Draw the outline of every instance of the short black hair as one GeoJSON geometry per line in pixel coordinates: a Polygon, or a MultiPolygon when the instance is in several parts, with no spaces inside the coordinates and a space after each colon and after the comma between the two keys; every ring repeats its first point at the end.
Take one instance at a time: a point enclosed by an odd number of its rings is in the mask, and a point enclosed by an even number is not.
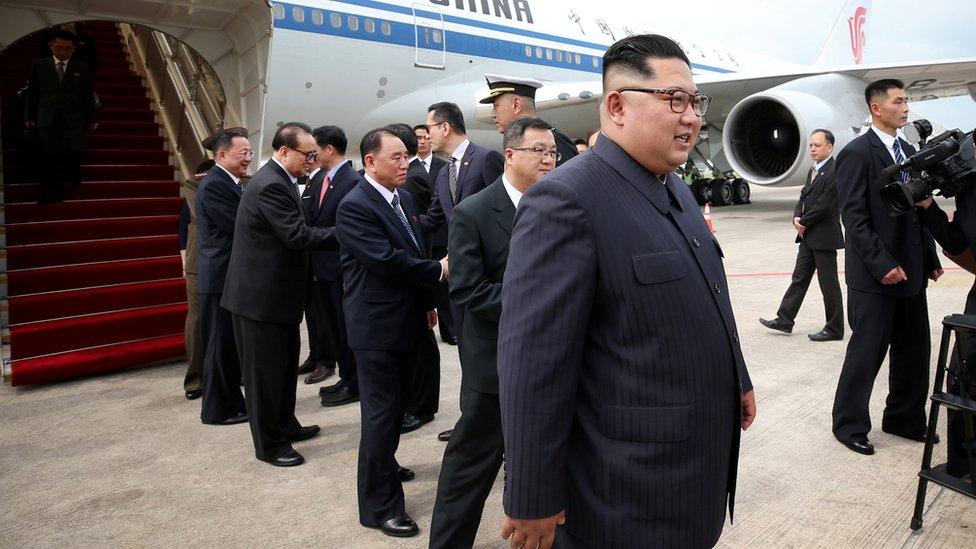
{"type": "Polygon", "coordinates": [[[326,125],[315,128],[312,133],[317,145],[322,148],[331,145],[340,155],[345,155],[348,142],[347,138],[343,130],[336,126],[326,125]]]}
{"type": "Polygon", "coordinates": [[[640,34],[626,37],[614,43],[605,53],[603,57],[603,76],[604,90],[606,87],[608,74],[613,70],[623,70],[647,79],[654,78],[654,73],[648,63],[648,59],[679,59],[691,66],[689,59],[678,43],[667,37],[655,34],[640,34]]]}
{"type": "Polygon", "coordinates": [[[426,124],[418,124],[413,127],[413,129],[416,133],[417,130],[424,130],[424,131],[429,133],[429,131],[427,128],[426,124]]]}
{"type": "Polygon", "coordinates": [[[576,145],[588,145],[587,141],[581,138],[577,138],[573,140],[573,144],[576,145]]]}
{"type": "Polygon", "coordinates": [[[272,144],[272,148],[276,151],[284,146],[294,149],[298,147],[298,134],[305,133],[311,134],[312,130],[308,125],[300,122],[287,122],[278,128],[273,137],[272,144]]]}
{"type": "Polygon", "coordinates": [[[418,141],[414,129],[409,125],[405,123],[393,123],[386,126],[385,129],[397,136],[404,144],[407,150],[407,154],[412,157],[417,155],[418,141]]]}
{"type": "Polygon", "coordinates": [[[881,79],[870,83],[865,89],[864,94],[865,101],[870,110],[871,101],[875,98],[887,94],[888,90],[893,88],[898,89],[905,89],[904,82],[898,79],[881,79]]]}
{"type": "Polygon", "coordinates": [[[826,141],[832,146],[835,144],[835,137],[833,133],[829,130],[821,128],[819,128],[812,131],[811,134],[812,135],[819,132],[824,133],[826,141]]]}
{"type": "Polygon", "coordinates": [[[238,131],[232,130],[227,130],[219,133],[214,137],[211,144],[212,148],[211,150],[215,153],[222,149],[229,149],[233,147],[233,139],[236,137],[247,137],[247,136],[238,131]]]}
{"type": "Polygon", "coordinates": [[[369,154],[373,154],[379,151],[382,146],[382,139],[383,135],[389,135],[393,137],[398,137],[387,127],[382,127],[371,130],[364,135],[360,144],[361,160],[365,166],[365,157],[369,154]]]}
{"type": "Polygon", "coordinates": [[[77,43],[77,38],[75,34],[69,31],[60,29],[60,28],[51,33],[49,41],[52,42],[58,39],[66,40],[71,42],[75,44],[77,43]]]}
{"type": "Polygon", "coordinates": [[[457,132],[461,134],[466,134],[463,116],[461,110],[455,103],[449,102],[440,102],[431,105],[427,108],[428,113],[433,112],[433,117],[436,123],[440,123],[447,122],[457,132]]]}
{"type": "Polygon", "coordinates": [[[525,132],[529,129],[552,130],[552,126],[540,118],[528,117],[514,119],[509,125],[504,133],[503,142],[503,147],[506,148],[521,146],[525,132]]]}

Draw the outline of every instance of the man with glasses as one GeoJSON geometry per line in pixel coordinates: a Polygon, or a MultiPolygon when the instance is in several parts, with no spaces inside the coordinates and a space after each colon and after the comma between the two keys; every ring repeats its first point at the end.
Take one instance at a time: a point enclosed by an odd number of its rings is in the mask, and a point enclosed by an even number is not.
{"type": "Polygon", "coordinates": [[[557,170],[529,189],[519,202],[502,289],[498,345],[499,396],[505,447],[504,535],[513,546],[568,547],[624,547],[642,543],[655,546],[710,547],[717,543],[735,486],[740,430],[748,427],[755,417],[755,401],[734,321],[720,249],[703,220],[693,195],[673,170],[686,162],[698,136],[709,97],[697,91],[688,59],[678,44],[661,35],[635,35],[616,42],[604,55],[600,134],[594,147],[574,161],[571,170],[557,170]]]}
{"type": "Polygon", "coordinates": [[[486,499],[496,478],[504,454],[498,396],[498,381],[496,355],[499,316],[501,312],[501,292],[516,209],[522,194],[552,170],[559,155],[551,126],[540,119],[523,117],[510,122],[504,134],[505,169],[502,176],[486,189],[458,206],[452,219],[450,237],[451,297],[465,315],[460,350],[462,377],[460,402],[461,414],[444,454],[431,525],[430,548],[471,547],[474,543],[486,499]]]}
{"type": "Polygon", "coordinates": [[[293,449],[292,443],[314,437],[321,431],[318,425],[301,426],[294,414],[300,349],[300,324],[304,309],[309,249],[336,249],[338,245],[332,228],[309,227],[303,211],[296,180],[315,162],[317,152],[310,128],[303,123],[291,122],[280,126],[272,140],[273,156],[251,179],[241,198],[234,230],[234,239],[221,305],[231,312],[236,345],[243,369],[246,405],[250,418],[250,426],[257,459],[282,467],[302,465],[304,457],[293,449]]]}
{"type": "Polygon", "coordinates": [[[200,328],[203,363],[201,421],[205,424],[230,425],[249,421],[240,387],[241,366],[235,342],[231,313],[220,305],[233,245],[238,207],[243,190],[241,179],[246,175],[254,153],[243,128],[231,128],[218,133],[214,138],[205,140],[204,146],[213,150],[215,164],[200,183],[196,194],[197,262],[197,291],[201,300],[200,328]]]}
{"type": "MultiPolygon", "coordinates": [[[[537,90],[544,84],[536,79],[486,74],[485,77],[489,87],[489,92],[488,96],[480,100],[480,104],[492,104],[492,119],[500,133],[504,134],[508,126],[513,120],[524,117],[537,117],[535,98],[537,90]]],[[[555,137],[560,158],[556,163],[557,167],[580,153],[573,140],[554,127],[552,131],[555,137]]]]}
{"type": "MultiPolygon", "coordinates": [[[[426,214],[420,216],[421,225],[426,234],[433,234],[450,223],[455,206],[465,199],[477,193],[495,181],[503,172],[504,160],[499,152],[472,143],[467,137],[462,113],[456,104],[448,102],[434,103],[428,108],[426,124],[431,140],[432,151],[449,158],[448,163],[438,174],[431,204],[426,214]]],[[[460,334],[463,320],[459,311],[455,307],[452,311],[455,337],[460,334]]],[[[439,440],[446,441],[450,436],[450,430],[438,434],[439,440]]]]}

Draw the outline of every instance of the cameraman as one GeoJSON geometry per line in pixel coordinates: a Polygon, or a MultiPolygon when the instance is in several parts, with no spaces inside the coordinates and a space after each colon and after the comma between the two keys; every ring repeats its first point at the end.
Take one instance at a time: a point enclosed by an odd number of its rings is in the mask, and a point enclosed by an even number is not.
{"type": "MultiPolygon", "coordinates": [[[[976,198],[969,188],[956,196],[956,212],[951,222],[946,214],[930,196],[916,203],[916,211],[919,219],[948,254],[958,255],[973,247],[976,242],[976,198]]],[[[954,410],[948,410],[947,472],[960,478],[966,474],[967,458],[963,443],[964,439],[963,416],[954,410]]],[[[960,344],[968,364],[976,364],[976,342],[964,335],[960,334],[960,344]]],[[[950,367],[950,372],[948,376],[948,390],[952,394],[961,396],[961,389],[958,378],[950,373],[958,369],[958,357],[954,352],[950,367]]],[[[976,314],[976,280],[968,293],[964,310],[964,314],[976,314]]]]}

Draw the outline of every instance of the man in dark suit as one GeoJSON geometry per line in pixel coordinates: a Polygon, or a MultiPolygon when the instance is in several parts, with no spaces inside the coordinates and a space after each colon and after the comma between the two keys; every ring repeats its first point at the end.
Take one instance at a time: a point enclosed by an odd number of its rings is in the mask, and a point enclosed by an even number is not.
{"type": "Polygon", "coordinates": [[[870,83],[865,90],[865,99],[871,113],[872,127],[850,142],[837,157],[836,178],[841,214],[845,230],[845,268],[851,336],[839,380],[833,408],[833,432],[836,438],[851,450],[866,455],[875,453],[868,437],[871,426],[869,403],[874,381],[887,353],[889,357],[889,390],[882,422],[882,431],[922,442],[926,429],[925,405],[929,388],[930,335],[926,297],[927,279],[937,280],[943,272],[930,234],[919,222],[916,212],[894,217],[889,215],[878,194],[879,188],[889,182],[881,173],[886,167],[916,153],[914,148],[896,134],[907,121],[909,111],[906,91],[902,82],[890,78],[870,83]]]}
{"type": "MultiPolygon", "coordinates": [[[[323,341],[322,346],[334,349],[341,379],[335,384],[320,389],[322,406],[337,406],[358,401],[359,396],[355,359],[348,343],[342,303],[343,289],[340,258],[338,250],[313,250],[310,255],[314,280],[313,301],[316,314],[320,319],[320,331],[317,337],[323,341]]],[[[345,156],[348,141],[343,130],[335,126],[322,126],[312,131],[318,151],[319,170],[310,176],[310,183],[302,199],[313,226],[325,228],[334,227],[339,203],[362,179],[345,156]]],[[[318,382],[316,371],[305,382],[318,382]]]]}
{"type": "MultiPolygon", "coordinates": [[[[411,161],[411,171],[415,164],[419,164],[424,170],[428,177],[428,184],[426,189],[418,189],[416,194],[412,189],[408,188],[420,204],[421,208],[421,214],[426,213],[435,192],[437,176],[441,168],[448,163],[441,158],[433,155],[432,150],[430,135],[425,124],[414,126],[414,131],[418,141],[417,157],[411,161]]],[[[442,341],[451,345],[458,345],[458,336],[454,332],[454,321],[448,295],[448,284],[446,280],[434,288],[434,297],[438,315],[438,329],[442,341]]],[[[427,240],[431,250],[431,258],[439,260],[447,255],[447,243],[448,225],[444,224],[441,228],[428,236],[427,240]]],[[[409,171],[407,185],[411,184],[409,171]]]]}
{"type": "MultiPolygon", "coordinates": [[[[535,79],[515,77],[492,74],[486,74],[485,77],[489,87],[489,95],[480,100],[480,104],[492,104],[492,118],[499,132],[504,134],[508,125],[514,120],[521,117],[537,117],[535,99],[537,90],[542,87],[543,83],[535,79]]],[[[559,155],[556,161],[556,167],[580,154],[573,140],[557,129],[553,128],[559,155]]]]}
{"type": "Polygon", "coordinates": [[[451,295],[465,315],[460,352],[462,375],[460,403],[462,415],[455,426],[443,458],[431,525],[430,548],[472,547],[474,543],[486,499],[496,478],[504,452],[498,396],[498,380],[496,354],[502,285],[516,208],[523,193],[553,168],[557,151],[551,126],[538,118],[520,118],[509,124],[504,139],[505,173],[484,191],[458,205],[452,220],[449,261],[451,266],[451,295]]]}
{"type": "Polygon", "coordinates": [[[236,344],[243,368],[245,396],[256,457],[278,467],[294,466],[304,464],[304,457],[293,449],[292,443],[314,437],[321,431],[318,425],[302,426],[294,415],[300,347],[299,326],[302,318],[306,287],[309,249],[335,249],[337,242],[331,228],[309,227],[304,215],[296,180],[315,160],[317,153],[310,128],[302,123],[290,122],[279,127],[272,140],[273,156],[251,179],[242,196],[235,225],[233,246],[221,305],[231,312],[236,344]]]}
{"type": "Polygon", "coordinates": [[[796,241],[799,245],[792,281],[783,298],[775,319],[771,320],[760,318],[760,323],[771,329],[791,334],[796,317],[813,276],[816,271],[824,301],[826,324],[822,330],[807,336],[814,342],[842,340],[844,331],[843,304],[837,269],[837,250],[844,246],[837,204],[837,192],[834,180],[834,162],[831,156],[835,137],[828,129],[816,129],[810,136],[810,153],[815,164],[811,169],[794,211],[793,224],[797,232],[796,241]]]}
{"type": "MultiPolygon", "coordinates": [[[[414,370],[411,396],[400,432],[405,433],[413,431],[432,421],[439,408],[440,384],[440,354],[433,329],[428,329],[418,343],[416,364],[414,370]]],[[[417,203],[418,214],[425,213],[430,200],[428,174],[420,162],[413,158],[408,166],[407,176],[399,191],[408,191],[417,203]],[[423,198],[416,200],[418,192],[423,198]],[[425,199],[428,204],[422,204],[425,199]]],[[[403,142],[409,157],[416,157],[418,142],[414,129],[406,123],[395,123],[385,127],[403,142]]],[[[424,247],[424,256],[431,259],[431,246],[425,242],[424,247]]]]}
{"type": "Polygon", "coordinates": [[[709,97],[697,91],[688,60],[679,45],[662,35],[635,35],[617,42],[604,54],[600,136],[592,150],[546,176],[523,196],[517,210],[503,286],[498,345],[499,396],[506,455],[503,537],[512,537],[512,546],[569,547],[711,547],[719,540],[727,504],[731,513],[736,476],[740,429],[750,426],[755,414],[755,398],[739,344],[719,245],[710,234],[690,190],[674,172],[695,145],[709,97]]]}
{"type": "Polygon", "coordinates": [[[228,425],[246,422],[248,417],[243,396],[240,389],[241,365],[236,347],[230,311],[220,305],[232,250],[238,206],[243,189],[241,178],[246,175],[254,153],[244,132],[235,130],[220,131],[211,141],[215,164],[200,183],[196,196],[196,217],[198,250],[197,265],[197,290],[201,300],[200,332],[203,345],[203,367],[201,419],[203,423],[228,425]]]}
{"type": "Polygon", "coordinates": [[[391,536],[406,537],[417,535],[419,528],[405,511],[402,481],[413,479],[413,472],[399,466],[395,456],[405,409],[410,396],[417,346],[425,331],[437,322],[429,292],[434,284],[447,275],[447,263],[424,258],[423,234],[418,223],[416,206],[409,193],[397,191],[405,181],[409,157],[403,143],[386,128],[368,131],[359,146],[366,172],[365,179],[346,195],[339,207],[336,227],[340,243],[345,294],[344,301],[349,340],[357,359],[361,405],[361,433],[358,461],[358,495],[360,523],[391,536]]]}
{"type": "Polygon", "coordinates": [[[35,60],[30,67],[25,113],[25,123],[28,128],[36,127],[43,143],[45,168],[41,173],[39,203],[61,202],[64,198],[64,180],[74,185],[80,184],[80,165],[85,152],[85,130],[97,128],[95,100],[90,71],[85,64],[71,58],[75,48],[74,35],[62,30],[57,30],[49,44],[53,56],[35,60]]]}

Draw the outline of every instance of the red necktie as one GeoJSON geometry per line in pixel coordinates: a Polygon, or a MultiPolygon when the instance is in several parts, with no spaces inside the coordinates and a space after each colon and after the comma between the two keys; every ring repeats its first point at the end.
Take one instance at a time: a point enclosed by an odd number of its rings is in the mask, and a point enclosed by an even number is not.
{"type": "Polygon", "coordinates": [[[330,179],[327,175],[323,181],[322,187],[320,191],[318,203],[318,207],[321,208],[324,200],[325,195],[330,185],[330,179]]]}

